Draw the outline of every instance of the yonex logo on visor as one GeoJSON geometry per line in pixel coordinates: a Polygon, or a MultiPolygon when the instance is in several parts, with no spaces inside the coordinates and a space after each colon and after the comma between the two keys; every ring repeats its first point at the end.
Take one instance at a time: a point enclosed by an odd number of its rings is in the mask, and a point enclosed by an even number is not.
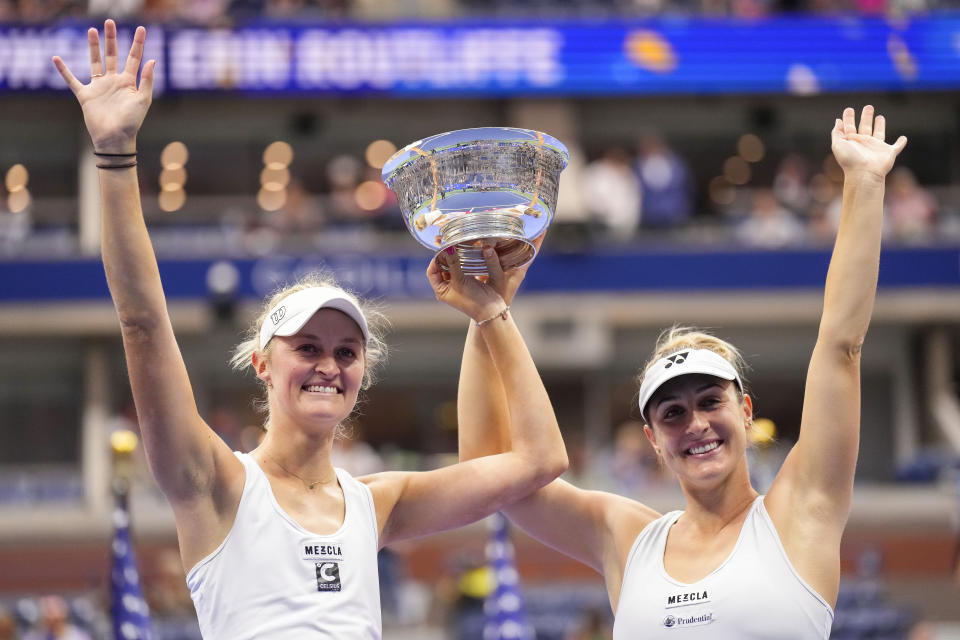
{"type": "Polygon", "coordinates": [[[261,328],[259,337],[260,349],[264,349],[273,336],[291,336],[297,333],[317,311],[323,308],[330,308],[338,310],[346,314],[358,325],[365,341],[369,338],[368,325],[357,301],[349,294],[339,289],[328,287],[310,287],[289,295],[268,313],[270,322],[264,322],[261,328]]]}
{"type": "Polygon", "coordinates": [[[681,375],[696,374],[704,374],[734,381],[742,393],[743,387],[740,378],[732,364],[719,354],[709,349],[688,349],[670,355],[660,359],[648,370],[641,385],[639,393],[639,405],[641,416],[645,421],[649,422],[646,411],[646,407],[655,392],[668,381],[681,375]]]}

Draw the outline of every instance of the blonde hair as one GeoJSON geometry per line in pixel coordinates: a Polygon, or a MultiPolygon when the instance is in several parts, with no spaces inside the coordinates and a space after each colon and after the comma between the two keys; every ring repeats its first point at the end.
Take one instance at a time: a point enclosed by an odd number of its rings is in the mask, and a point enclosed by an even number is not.
{"type": "Polygon", "coordinates": [[[738,349],[731,344],[703,330],[693,327],[675,325],[661,332],[654,347],[653,354],[636,377],[636,382],[639,388],[647,373],[654,364],[663,358],[685,349],[707,349],[716,353],[729,362],[734,368],[745,388],[737,390],[741,401],[743,396],[747,392],[745,374],[747,367],[746,363],[738,349]]]}
{"type": "MultiPolygon", "coordinates": [[[[268,358],[274,341],[269,342],[263,350],[259,349],[259,338],[260,330],[269,313],[278,303],[291,294],[310,288],[320,287],[336,289],[354,297],[367,321],[369,335],[363,347],[364,370],[361,382],[361,390],[368,390],[375,380],[376,373],[386,359],[387,349],[383,336],[389,324],[385,316],[371,304],[340,285],[329,272],[317,271],[303,276],[294,283],[279,288],[265,298],[254,322],[247,330],[245,339],[235,347],[230,363],[235,370],[242,371],[252,365],[252,357],[255,352],[262,358],[268,358]]],[[[255,401],[255,406],[262,411],[266,412],[268,408],[266,397],[267,391],[266,383],[258,378],[265,396],[255,401]]],[[[269,428],[269,414],[264,425],[265,429],[269,428]]]]}

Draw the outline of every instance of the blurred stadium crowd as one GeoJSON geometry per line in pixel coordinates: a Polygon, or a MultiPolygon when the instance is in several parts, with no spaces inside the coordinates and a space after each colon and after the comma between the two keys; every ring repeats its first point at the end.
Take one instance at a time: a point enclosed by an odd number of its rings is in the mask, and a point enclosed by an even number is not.
{"type": "Polygon", "coordinates": [[[957,0],[407,0],[403,2],[379,2],[374,0],[5,0],[0,0],[0,22],[46,23],[59,20],[109,16],[121,20],[140,20],[148,22],[179,22],[209,26],[229,26],[252,18],[286,20],[345,19],[374,20],[389,18],[429,18],[483,16],[545,16],[554,17],[603,16],[702,15],[753,18],[784,13],[803,12],[830,14],[853,12],[866,15],[904,15],[957,7],[957,0]]]}
{"type": "MultiPolygon", "coordinates": [[[[737,143],[738,152],[725,159],[717,175],[694,171],[685,155],[672,148],[662,135],[651,133],[643,135],[635,146],[619,145],[593,150],[594,158],[584,163],[578,156],[564,174],[553,242],[575,246],[665,243],[680,244],[735,243],[741,246],[768,249],[830,245],[839,219],[842,175],[831,156],[818,157],[798,152],[769,153],[760,137],[745,133],[737,143]]],[[[314,247],[330,232],[369,234],[383,242],[405,243],[407,238],[394,194],[381,183],[379,169],[385,157],[381,148],[378,161],[369,152],[379,143],[391,151],[396,147],[384,140],[369,146],[366,161],[353,154],[330,156],[319,179],[313,175],[309,185],[292,170],[285,173],[283,199],[207,197],[200,206],[193,198],[203,181],[191,167],[190,199],[172,205],[176,215],[163,223],[170,229],[168,240],[157,248],[162,253],[185,253],[192,227],[214,230],[224,251],[236,255],[264,255],[279,248],[298,249],[314,247]]],[[[890,175],[886,200],[885,237],[895,244],[914,245],[960,238],[960,201],[957,190],[948,184],[922,186],[910,166],[902,166],[890,175]]],[[[8,195],[0,183],[0,255],[31,255],[32,233],[71,229],[75,223],[57,201],[20,201],[8,195]]],[[[19,180],[27,181],[28,169],[19,164],[7,170],[6,188],[15,192],[19,180]]]]}

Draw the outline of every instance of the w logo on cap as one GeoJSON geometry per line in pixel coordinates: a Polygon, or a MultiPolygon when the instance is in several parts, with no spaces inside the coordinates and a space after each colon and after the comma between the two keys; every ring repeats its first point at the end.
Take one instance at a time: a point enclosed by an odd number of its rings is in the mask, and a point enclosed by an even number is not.
{"type": "Polygon", "coordinates": [[[286,311],[285,306],[281,306],[281,307],[274,311],[270,317],[275,326],[284,318],[286,311]]]}
{"type": "Polygon", "coordinates": [[[667,369],[671,368],[674,364],[678,365],[684,363],[686,359],[689,354],[689,351],[685,351],[673,355],[666,358],[668,361],[664,368],[667,369]]]}

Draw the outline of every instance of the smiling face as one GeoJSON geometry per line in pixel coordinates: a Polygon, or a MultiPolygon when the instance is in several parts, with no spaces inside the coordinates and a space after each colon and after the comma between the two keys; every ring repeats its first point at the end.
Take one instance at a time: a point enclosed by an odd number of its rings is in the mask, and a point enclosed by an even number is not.
{"type": "Polygon", "coordinates": [[[743,462],[747,442],[746,431],[752,417],[752,401],[746,394],[741,401],[735,384],[731,381],[703,374],[692,374],[677,377],[667,382],[655,392],[647,406],[648,424],[645,431],[652,444],[657,447],[665,463],[684,482],[699,486],[708,486],[728,476],[738,464],[743,462]]]}
{"type": "Polygon", "coordinates": [[[272,424],[281,417],[300,423],[320,424],[332,428],[349,416],[356,403],[364,372],[363,335],[358,325],[344,313],[334,309],[321,309],[292,337],[275,336],[271,341],[269,353],[265,358],[255,357],[254,365],[258,376],[268,384],[272,424]]]}

